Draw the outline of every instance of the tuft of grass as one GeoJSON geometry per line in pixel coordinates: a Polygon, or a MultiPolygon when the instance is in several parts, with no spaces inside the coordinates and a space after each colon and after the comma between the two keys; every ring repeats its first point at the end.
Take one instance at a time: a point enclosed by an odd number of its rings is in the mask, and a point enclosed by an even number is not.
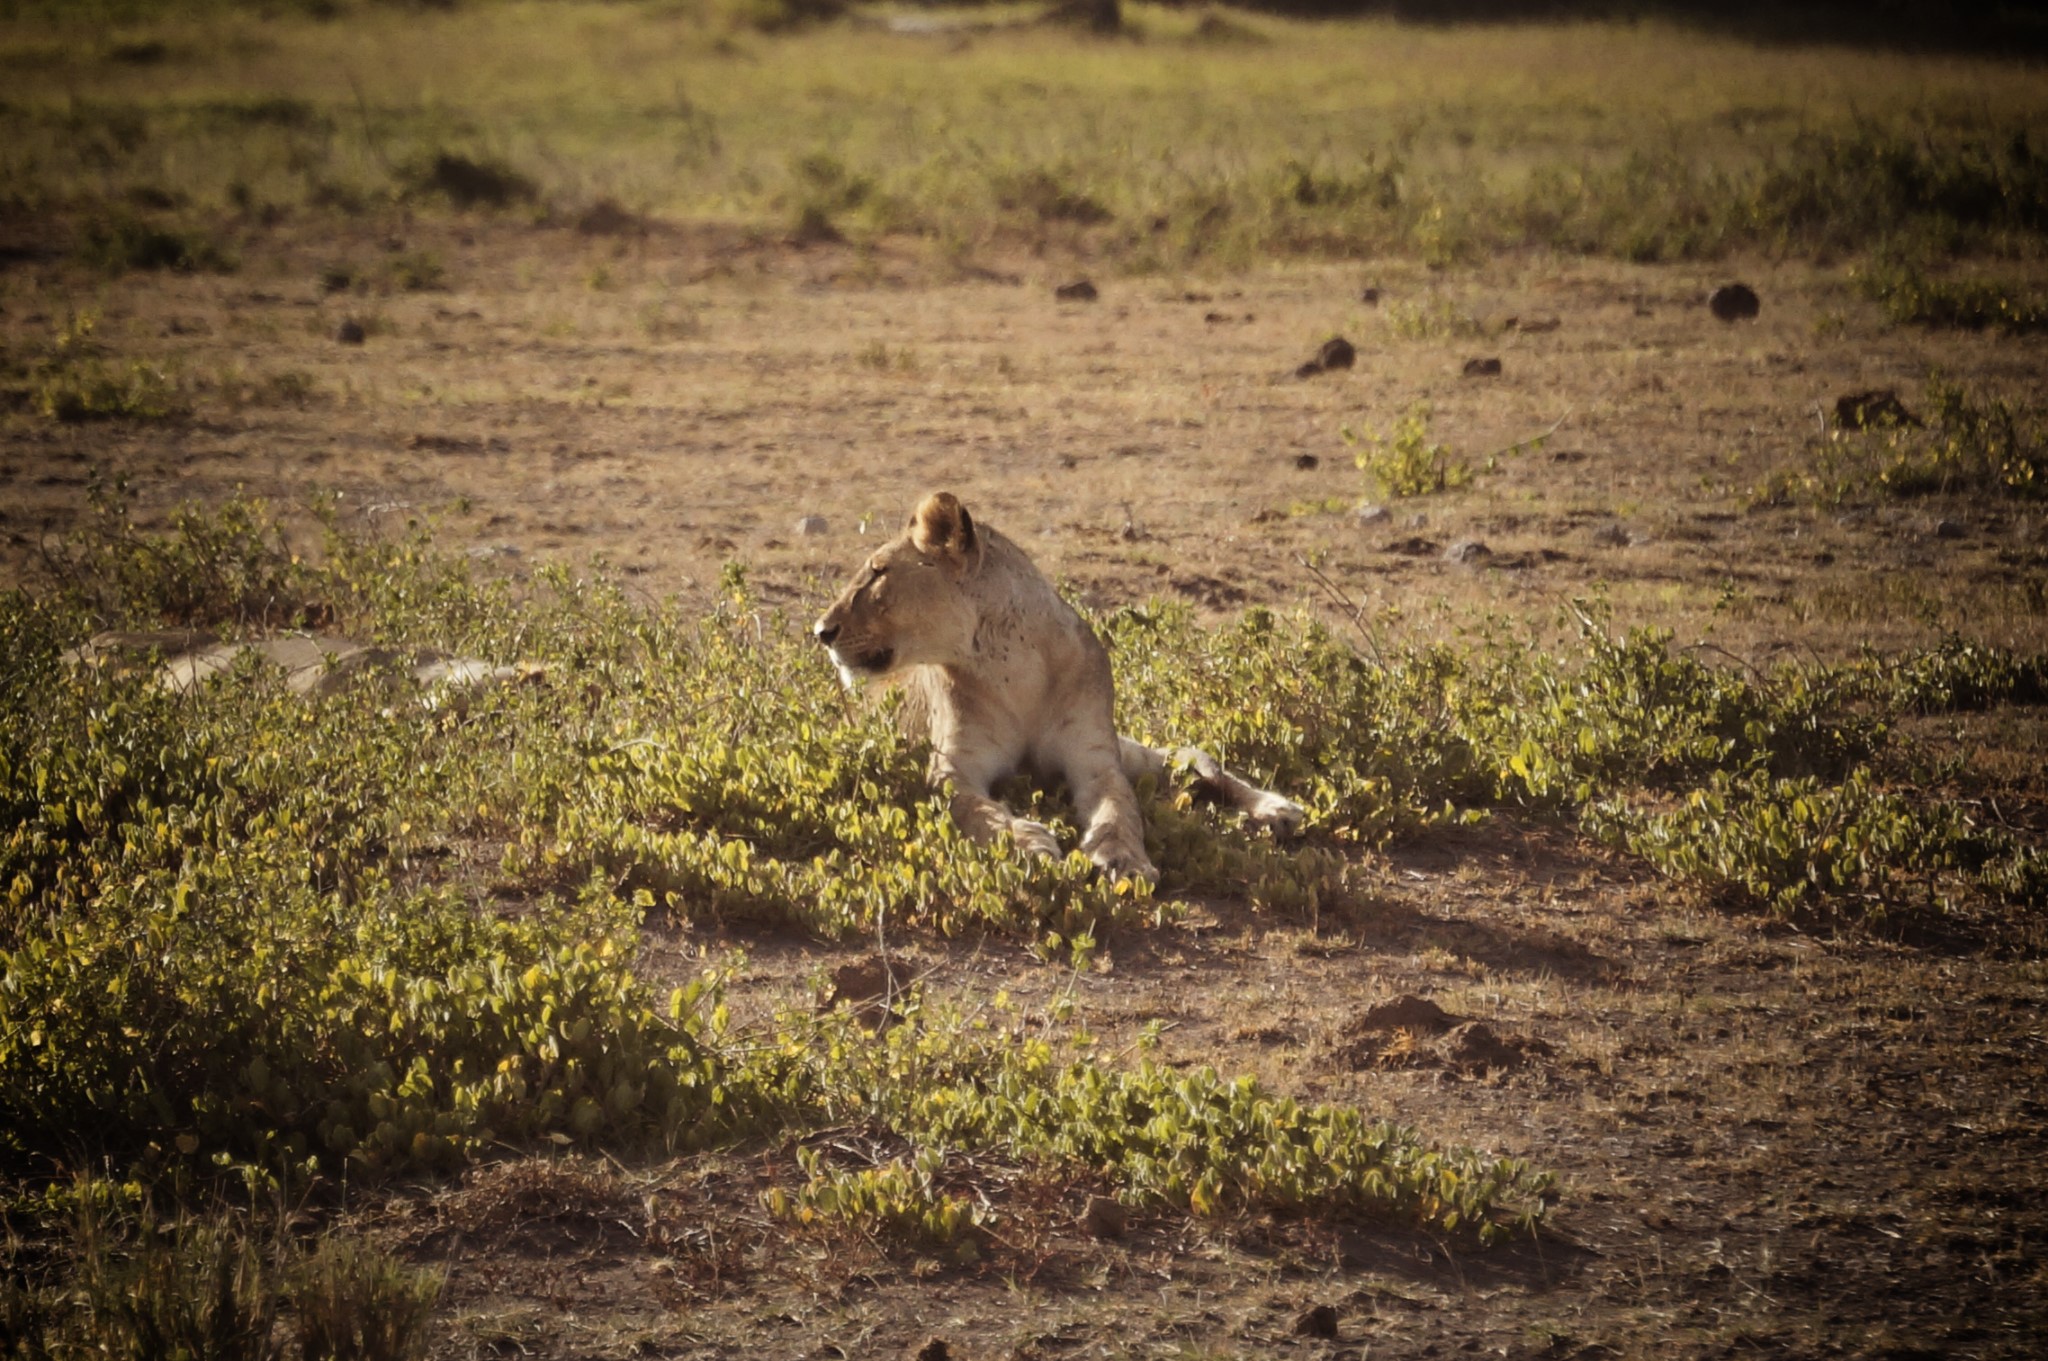
{"type": "Polygon", "coordinates": [[[105,274],[120,274],[133,271],[232,272],[237,264],[215,238],[205,232],[167,227],[124,211],[93,220],[84,227],[76,252],[80,261],[105,274]]]}
{"type": "Polygon", "coordinates": [[[426,1354],[426,1327],[445,1283],[438,1274],[414,1270],[361,1241],[325,1238],[292,1274],[290,1293],[294,1334],[303,1361],[406,1361],[426,1354]]]}
{"type": "Polygon", "coordinates": [[[538,200],[539,189],[531,179],[500,161],[439,150],[401,167],[396,176],[404,193],[415,198],[438,198],[458,209],[488,208],[501,209],[538,200]]]}
{"type": "Polygon", "coordinates": [[[386,272],[393,286],[407,292],[422,292],[443,290],[447,285],[445,267],[436,253],[422,250],[403,252],[393,256],[387,263],[386,272]]]}

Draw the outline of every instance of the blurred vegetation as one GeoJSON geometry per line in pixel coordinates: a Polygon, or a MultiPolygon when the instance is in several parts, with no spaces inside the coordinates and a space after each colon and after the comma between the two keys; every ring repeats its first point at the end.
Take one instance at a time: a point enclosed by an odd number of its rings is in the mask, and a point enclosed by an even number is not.
{"type": "Polygon", "coordinates": [[[766,0],[437,4],[107,0],[96,7],[15,5],[0,32],[0,209],[69,220],[81,251],[101,269],[233,267],[230,241],[290,215],[495,214],[539,222],[574,222],[595,203],[654,218],[742,223],[811,241],[916,236],[943,258],[1005,248],[1091,254],[1141,271],[1199,263],[1244,268],[1269,257],[1407,254],[1444,266],[1527,245],[1640,260],[1704,259],[1744,249],[1821,255],[1883,249],[1930,259],[2039,253],[2048,203],[2048,94],[2024,65],[1989,58],[1928,62],[1882,48],[1752,44],[1664,22],[1430,25],[1374,17],[1310,24],[1266,14],[1126,5],[1119,39],[1025,22],[1032,9],[934,10],[917,17],[937,32],[891,32],[876,14],[766,0]]]}

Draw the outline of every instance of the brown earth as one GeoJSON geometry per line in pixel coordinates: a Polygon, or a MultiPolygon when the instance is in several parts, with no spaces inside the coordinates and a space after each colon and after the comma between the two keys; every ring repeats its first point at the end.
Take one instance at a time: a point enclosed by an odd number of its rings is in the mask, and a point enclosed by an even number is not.
{"type": "MultiPolygon", "coordinates": [[[[84,309],[109,357],[167,364],[193,398],[188,420],[54,424],[21,405],[0,417],[0,567],[10,579],[38,571],[48,539],[79,523],[95,474],[128,478],[142,523],[242,490],[290,507],[326,489],[358,527],[438,515],[440,542],[514,565],[603,558],[651,594],[707,599],[725,561],[742,562],[766,598],[806,617],[924,490],[949,486],[1096,606],[1164,594],[1213,610],[1298,605],[1384,640],[1482,624],[1547,636],[1569,598],[1604,589],[1619,623],[1653,622],[1734,665],[1925,644],[1948,632],[2038,651],[2048,602],[2048,520],[2022,503],[1757,504],[1754,488],[1806,460],[1842,396],[1892,388],[1911,407],[1930,367],[2007,393],[2039,389],[2048,342],[1888,329],[1834,267],[1639,268],[1529,256],[1443,276],[1406,264],[1283,267],[1238,280],[1098,279],[1095,302],[1056,301],[1073,262],[995,261],[966,278],[907,247],[799,246],[737,232],[658,229],[628,235],[395,221],[354,236],[287,223],[246,240],[238,273],[90,279],[36,249],[0,255],[0,339],[21,371],[84,309]],[[1483,468],[1472,488],[1353,517],[1364,488],[1339,427],[1387,428],[1417,399],[1433,405],[1432,436],[1483,468]],[[443,264],[447,288],[409,293],[389,282],[391,260],[424,252],[443,264]],[[1706,298],[1733,277],[1761,295],[1756,320],[1716,321],[1706,298]],[[1295,375],[1333,334],[1356,345],[1354,365],[1295,375]],[[326,292],[323,269],[372,281],[326,292]]],[[[2036,921],[1962,916],[1891,933],[1744,918],[1561,832],[1500,819],[1367,859],[1368,908],[1306,929],[1205,902],[1181,926],[1120,936],[1079,976],[1004,943],[893,942],[893,963],[961,1000],[1007,989],[1030,1016],[1072,1005],[1116,1062],[1155,1024],[1165,1058],[1254,1074],[1291,1095],[1345,1103],[1561,1171],[1564,1194],[1539,1240],[1486,1252],[1368,1226],[1135,1215],[1120,1231],[1085,1213],[1093,1185],[1046,1186],[999,1165],[955,1165],[961,1184],[1001,1190],[1005,1213],[971,1264],[771,1221],[757,1193],[793,1165],[789,1146],[651,1165],[532,1157],[477,1169],[453,1183],[358,1193],[346,1213],[389,1244],[449,1270],[436,1347],[446,1357],[1004,1357],[1828,1355],[2032,1357],[2048,1337],[2048,970],[2036,921]]],[[[1925,722],[1930,797],[1964,798],[2037,834],[2048,821],[2048,727],[2026,709],[1925,722]]],[[[647,967],[680,975],[735,944],[748,952],[735,999],[748,1011],[801,1000],[873,949],[653,934],[647,967]]],[[[850,1128],[813,1137],[835,1159],[887,1157],[886,1135],[850,1128]]]]}

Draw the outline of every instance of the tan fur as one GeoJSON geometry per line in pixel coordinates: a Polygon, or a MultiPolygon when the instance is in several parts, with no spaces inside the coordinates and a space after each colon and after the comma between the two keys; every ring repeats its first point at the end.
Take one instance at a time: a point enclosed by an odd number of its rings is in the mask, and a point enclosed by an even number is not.
{"type": "Polygon", "coordinates": [[[1177,761],[1190,766],[1203,784],[1265,825],[1292,831],[1304,816],[1297,804],[1250,786],[1194,748],[1171,754],[1117,736],[1113,719],[1113,685],[1108,656],[1098,638],[1012,541],[975,521],[955,497],[941,491],[923,499],[901,535],[877,549],[814,627],[849,687],[865,676],[897,680],[906,692],[906,713],[927,731],[933,746],[932,779],[951,791],[951,812],[964,831],[983,843],[1007,832],[1027,852],[1060,854],[1049,828],[1011,813],[991,792],[996,783],[1017,771],[1066,781],[1084,830],[1080,846],[1106,874],[1156,880],[1131,782],[1177,761]]]}

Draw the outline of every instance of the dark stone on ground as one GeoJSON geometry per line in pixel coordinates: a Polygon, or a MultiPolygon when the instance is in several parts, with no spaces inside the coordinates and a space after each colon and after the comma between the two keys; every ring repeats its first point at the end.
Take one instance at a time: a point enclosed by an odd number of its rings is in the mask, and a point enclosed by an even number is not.
{"type": "Polygon", "coordinates": [[[1724,285],[1713,292],[1709,299],[1709,307],[1715,317],[1724,322],[1732,322],[1743,319],[1755,318],[1760,313],[1760,299],[1753,289],[1744,284],[1738,282],[1724,285]]]}
{"type": "Polygon", "coordinates": [[[1322,345],[1314,358],[1303,363],[1296,371],[1296,377],[1305,378],[1321,372],[1337,369],[1349,369],[1354,365],[1356,356],[1355,348],[1345,337],[1333,337],[1322,345]]]}

